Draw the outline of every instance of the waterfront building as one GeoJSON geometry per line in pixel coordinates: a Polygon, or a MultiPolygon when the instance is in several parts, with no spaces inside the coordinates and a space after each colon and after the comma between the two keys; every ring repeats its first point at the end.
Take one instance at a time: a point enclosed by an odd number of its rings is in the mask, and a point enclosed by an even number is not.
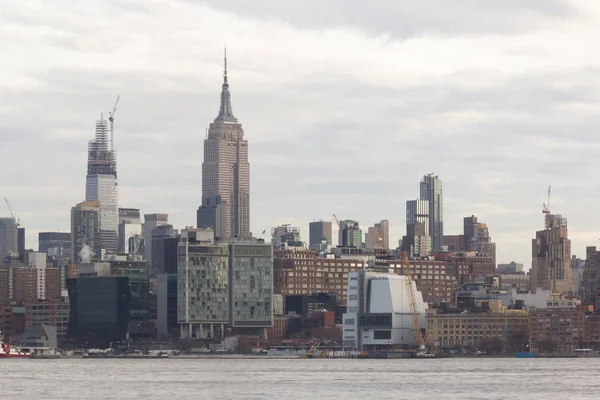
{"type": "Polygon", "coordinates": [[[105,348],[110,346],[110,342],[125,341],[130,321],[130,311],[131,295],[129,278],[125,276],[86,276],[67,280],[70,308],[68,328],[68,337],[79,343],[88,343],[88,346],[105,348]]]}
{"type": "Polygon", "coordinates": [[[327,250],[327,246],[331,246],[333,244],[332,237],[332,223],[329,221],[324,221],[314,221],[309,223],[309,246],[310,250],[317,251],[327,250]]]}
{"type": "Polygon", "coordinates": [[[427,309],[427,344],[436,350],[446,353],[472,353],[476,351],[490,351],[494,352],[513,351],[524,351],[529,337],[529,313],[522,310],[507,310],[498,304],[487,312],[476,312],[446,313],[438,309],[427,309]]]}
{"type": "Polygon", "coordinates": [[[18,253],[18,228],[16,222],[14,218],[0,218],[0,264],[4,259],[4,258],[14,253],[18,253]]]}
{"type": "Polygon", "coordinates": [[[347,312],[343,314],[343,345],[345,349],[360,351],[367,350],[384,350],[414,347],[418,346],[415,329],[425,329],[425,312],[428,306],[424,301],[414,282],[408,282],[406,276],[364,271],[348,273],[348,295],[347,312]],[[410,309],[409,289],[413,291],[414,298],[416,299],[415,310],[410,309]],[[413,320],[412,316],[414,311],[418,313],[419,326],[413,326],[413,320]]]}
{"type": "Polygon", "coordinates": [[[57,328],[57,337],[60,342],[67,338],[69,315],[69,303],[61,300],[52,300],[50,301],[44,301],[30,302],[25,305],[25,328],[29,329],[36,325],[46,324],[57,328]]]}
{"type": "Polygon", "coordinates": [[[531,339],[532,347],[541,352],[551,352],[570,353],[582,346],[585,340],[584,332],[585,314],[590,311],[590,307],[586,307],[580,304],[579,300],[571,299],[559,299],[561,300],[549,299],[545,309],[537,309],[532,312],[531,317],[531,339]]]}
{"type": "Polygon", "coordinates": [[[38,251],[44,253],[51,257],[55,257],[60,264],[67,264],[71,262],[71,232],[40,232],[38,235],[38,251]]]}
{"type": "Polygon", "coordinates": [[[340,220],[338,236],[339,240],[338,241],[339,247],[360,248],[362,247],[362,239],[363,235],[358,222],[350,220],[345,220],[341,221],[340,220]]]}
{"type": "Polygon", "coordinates": [[[80,261],[89,262],[88,258],[92,257],[96,259],[102,259],[101,226],[101,211],[99,201],[87,201],[78,204],[71,209],[71,256],[72,262],[76,262],[80,261]],[[85,251],[81,251],[87,246],[85,251]]]}
{"type": "Polygon", "coordinates": [[[437,175],[429,174],[423,176],[420,186],[420,199],[429,201],[429,234],[432,238],[433,251],[441,251],[443,243],[443,199],[442,182],[437,175]]]}
{"type": "Polygon", "coordinates": [[[530,287],[533,292],[538,288],[549,289],[553,292],[568,295],[572,290],[571,246],[571,242],[568,238],[567,219],[558,214],[553,214],[547,213],[545,217],[545,229],[536,232],[536,236],[532,241],[532,267],[530,273],[530,287]]]}
{"type": "MultiPolygon", "coordinates": [[[[218,115],[210,125],[207,136],[204,142],[204,160],[202,166],[202,197],[215,199],[212,203],[216,204],[216,199],[220,198],[218,204],[224,206],[225,222],[223,232],[218,232],[218,218],[212,223],[208,224],[221,238],[238,237],[250,237],[250,167],[248,161],[248,142],[244,138],[244,132],[242,126],[233,114],[227,74],[227,58],[225,57],[224,79],[221,92],[220,108],[218,115]]],[[[215,216],[220,215],[216,211],[215,216]]]]}
{"type": "Polygon", "coordinates": [[[389,220],[383,220],[378,223],[375,223],[373,227],[368,228],[366,244],[366,248],[371,249],[389,249],[389,220]]]}
{"type": "MultiPolygon", "coordinates": [[[[100,219],[101,235],[100,247],[105,254],[115,254],[118,249],[118,226],[119,222],[118,203],[118,191],[117,174],[116,155],[112,138],[112,128],[109,133],[107,121],[101,116],[100,120],[96,121],[95,138],[88,143],[88,159],[85,198],[86,202],[97,201],[99,205],[101,217],[100,219]],[[108,139],[111,132],[111,140],[108,139]]],[[[102,252],[98,251],[95,255],[100,258],[102,252]]]]}
{"type": "Polygon", "coordinates": [[[272,296],[273,292],[273,247],[260,239],[241,239],[215,243],[213,230],[193,229],[183,229],[178,251],[178,269],[177,273],[178,297],[177,315],[182,338],[203,337],[220,338],[239,332],[255,334],[265,337],[265,328],[272,326],[273,312],[272,296]]]}

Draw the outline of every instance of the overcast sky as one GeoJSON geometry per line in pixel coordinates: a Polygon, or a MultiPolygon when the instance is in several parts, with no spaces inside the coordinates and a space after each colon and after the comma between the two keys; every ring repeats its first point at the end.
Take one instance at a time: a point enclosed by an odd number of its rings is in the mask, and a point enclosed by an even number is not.
{"type": "Polygon", "coordinates": [[[285,0],[149,0],[63,1],[19,0],[0,4],[0,196],[8,197],[27,230],[27,247],[36,248],[38,231],[70,230],[69,208],[84,199],[87,141],[93,138],[95,121],[122,95],[115,123],[121,206],[140,208],[143,213],[167,212],[176,228],[195,224],[195,212],[201,201],[201,168],[205,130],[217,114],[222,75],[223,46],[227,44],[233,111],[243,125],[249,144],[251,171],[251,227],[255,235],[285,222],[300,227],[304,239],[308,241],[308,223],[315,219],[356,219],[365,228],[384,218],[390,220],[392,244],[405,233],[405,200],[418,198],[421,175],[434,172],[443,180],[445,234],[461,234],[463,217],[474,214],[487,224],[498,249],[498,262],[531,262],[531,239],[543,225],[542,208],[548,185],[552,185],[551,211],[567,216],[574,254],[584,256],[585,245],[598,245],[600,216],[595,209],[600,192],[596,173],[600,143],[600,1],[516,0],[490,1],[466,0],[285,0]]]}

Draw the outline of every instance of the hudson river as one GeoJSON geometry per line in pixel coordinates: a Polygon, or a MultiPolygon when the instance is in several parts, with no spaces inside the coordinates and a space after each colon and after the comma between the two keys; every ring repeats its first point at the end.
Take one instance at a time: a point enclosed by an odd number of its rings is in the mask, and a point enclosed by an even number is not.
{"type": "Polygon", "coordinates": [[[164,399],[168,400],[191,399],[312,399],[408,399],[412,400],[459,399],[463,400],[478,399],[549,399],[572,400],[600,398],[600,358],[578,359],[511,359],[362,360],[340,359],[334,360],[236,359],[232,360],[210,359],[115,360],[101,359],[21,360],[0,360],[0,398],[9,400],[93,399],[164,399]]]}

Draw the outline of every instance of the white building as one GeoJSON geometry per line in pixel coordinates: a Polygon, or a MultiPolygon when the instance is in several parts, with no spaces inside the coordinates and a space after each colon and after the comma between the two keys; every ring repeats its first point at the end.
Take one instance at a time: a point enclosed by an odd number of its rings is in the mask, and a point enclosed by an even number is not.
{"type": "Polygon", "coordinates": [[[420,329],[425,329],[425,311],[428,305],[423,301],[422,294],[417,289],[415,282],[407,282],[407,277],[393,274],[376,273],[364,270],[348,273],[348,298],[347,303],[348,311],[343,316],[343,341],[346,350],[380,350],[392,348],[410,348],[418,345],[412,320],[412,313],[410,308],[409,287],[413,292],[416,299],[416,310],[419,314],[420,329]]]}
{"type": "Polygon", "coordinates": [[[36,252],[32,252],[28,254],[28,266],[31,268],[35,268],[36,272],[37,288],[37,299],[46,299],[46,277],[47,257],[46,253],[36,252]]]}

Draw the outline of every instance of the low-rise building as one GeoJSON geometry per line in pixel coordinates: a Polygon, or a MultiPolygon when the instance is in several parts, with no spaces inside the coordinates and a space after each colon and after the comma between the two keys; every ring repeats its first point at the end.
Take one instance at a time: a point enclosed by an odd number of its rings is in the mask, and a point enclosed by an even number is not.
{"type": "Polygon", "coordinates": [[[539,309],[532,312],[531,321],[531,340],[533,348],[541,352],[549,352],[570,353],[582,346],[585,340],[584,329],[585,312],[590,310],[590,306],[582,306],[578,300],[570,299],[562,299],[560,300],[549,300],[546,309],[539,309]]]}
{"type": "Polygon", "coordinates": [[[526,311],[518,310],[505,310],[499,305],[494,307],[488,312],[441,313],[436,309],[429,309],[427,315],[427,343],[438,351],[466,352],[481,351],[495,351],[500,352],[512,347],[511,351],[520,350],[525,346],[529,335],[529,315],[526,311]]]}
{"type": "Polygon", "coordinates": [[[48,301],[27,303],[25,306],[25,328],[29,329],[36,325],[48,325],[56,328],[56,334],[59,341],[65,340],[67,336],[69,316],[69,303],[58,300],[48,301]]]}

